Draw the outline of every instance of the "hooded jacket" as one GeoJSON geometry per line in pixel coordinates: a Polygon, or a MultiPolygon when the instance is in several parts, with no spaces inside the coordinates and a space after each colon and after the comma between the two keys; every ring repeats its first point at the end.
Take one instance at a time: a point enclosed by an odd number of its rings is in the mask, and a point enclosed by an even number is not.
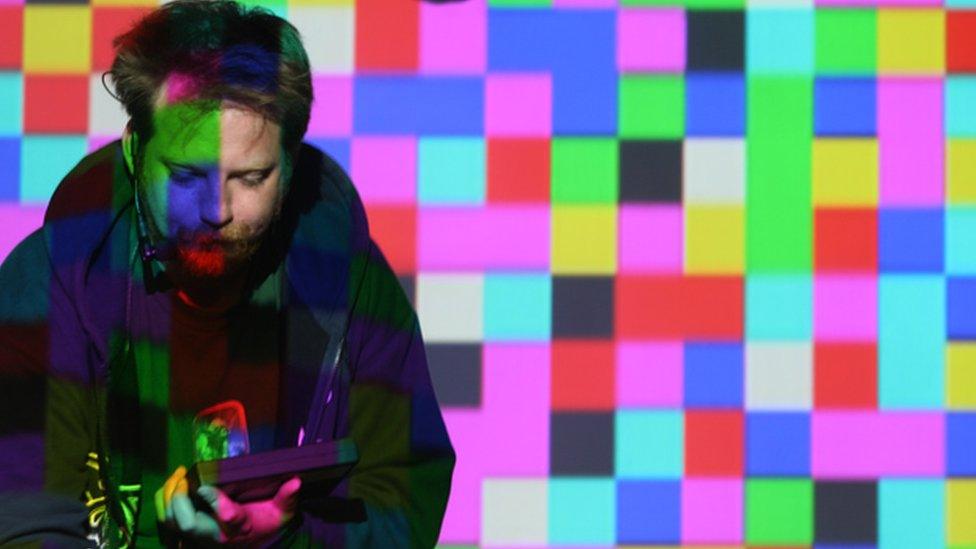
{"type": "MultiPolygon", "coordinates": [[[[155,366],[166,351],[169,318],[151,314],[155,304],[172,296],[164,273],[140,254],[147,242],[141,233],[120,143],[117,139],[85,157],[59,184],[46,210],[43,226],[18,245],[0,267],[0,542],[44,540],[67,545],[158,546],[152,494],[172,471],[166,456],[168,385],[155,366]]],[[[303,142],[280,214],[257,252],[242,308],[247,316],[267,319],[267,330],[274,333],[281,382],[274,447],[294,446],[302,439],[325,440],[351,438],[357,445],[360,461],[330,496],[301,511],[277,540],[277,545],[292,547],[434,547],[439,534],[456,458],[431,383],[417,314],[370,233],[364,207],[349,177],[330,156],[303,142]]]]}

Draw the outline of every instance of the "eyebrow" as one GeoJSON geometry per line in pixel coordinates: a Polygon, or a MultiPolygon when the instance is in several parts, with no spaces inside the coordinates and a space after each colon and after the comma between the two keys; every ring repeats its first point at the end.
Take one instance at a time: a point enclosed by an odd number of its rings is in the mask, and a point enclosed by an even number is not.
{"type": "MultiPolygon", "coordinates": [[[[278,165],[277,161],[271,161],[270,163],[262,166],[232,171],[228,172],[228,177],[233,177],[245,175],[253,173],[264,173],[273,171],[278,165]]],[[[171,172],[177,169],[200,173],[207,171],[199,165],[190,164],[186,164],[163,158],[160,160],[171,172]]]]}

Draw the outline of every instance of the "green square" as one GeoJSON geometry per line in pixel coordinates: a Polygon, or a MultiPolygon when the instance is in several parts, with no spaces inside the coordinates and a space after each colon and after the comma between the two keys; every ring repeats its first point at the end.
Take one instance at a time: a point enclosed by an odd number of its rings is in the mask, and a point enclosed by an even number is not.
{"type": "Polygon", "coordinates": [[[598,138],[553,138],[551,145],[551,198],[554,203],[579,203],[597,204],[616,203],[618,194],[618,148],[616,139],[598,138]]]}
{"type": "Polygon", "coordinates": [[[817,9],[815,16],[815,68],[818,73],[839,73],[843,74],[862,73],[874,73],[876,66],[876,32],[877,22],[875,9],[817,9]]]}
{"type": "Polygon", "coordinates": [[[621,78],[619,90],[619,110],[618,127],[620,136],[630,138],[682,138],[684,134],[684,77],[676,75],[626,75],[621,78]]]}
{"type": "Polygon", "coordinates": [[[746,487],[746,543],[751,544],[786,544],[809,545],[813,543],[813,481],[801,479],[748,479],[746,487]]]}

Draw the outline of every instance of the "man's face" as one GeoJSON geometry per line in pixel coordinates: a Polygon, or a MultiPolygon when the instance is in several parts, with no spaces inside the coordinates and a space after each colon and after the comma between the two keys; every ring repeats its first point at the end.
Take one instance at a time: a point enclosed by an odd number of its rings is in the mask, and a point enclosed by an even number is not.
{"type": "Polygon", "coordinates": [[[142,197],[151,231],[157,241],[162,240],[174,247],[176,253],[166,268],[176,270],[179,276],[216,279],[239,270],[255,252],[263,236],[280,208],[283,183],[281,179],[283,158],[278,124],[252,111],[226,103],[185,100],[157,106],[153,117],[154,133],[144,148],[142,197]]]}

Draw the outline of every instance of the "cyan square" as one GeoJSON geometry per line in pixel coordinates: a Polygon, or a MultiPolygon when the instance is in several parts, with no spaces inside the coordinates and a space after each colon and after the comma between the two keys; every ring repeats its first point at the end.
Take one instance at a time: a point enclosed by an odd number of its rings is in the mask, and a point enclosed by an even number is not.
{"type": "Polygon", "coordinates": [[[951,275],[960,274],[976,274],[976,248],[973,244],[976,240],[976,208],[970,207],[947,207],[945,213],[946,232],[945,233],[946,273],[951,275]]]}
{"type": "Polygon", "coordinates": [[[945,486],[943,480],[916,479],[880,479],[879,484],[879,519],[878,546],[885,549],[945,549],[945,486]]]}
{"type": "Polygon", "coordinates": [[[943,272],[943,245],[944,229],[943,210],[939,208],[881,208],[879,212],[879,251],[879,267],[884,272],[943,272]]]}
{"type": "Polygon", "coordinates": [[[25,202],[42,203],[47,202],[62,179],[85,155],[87,150],[87,140],[85,136],[28,135],[23,138],[21,152],[20,201],[25,202]]]}
{"type": "Polygon", "coordinates": [[[0,136],[19,136],[23,130],[23,92],[24,86],[22,72],[0,72],[0,136]]]}
{"type": "Polygon", "coordinates": [[[948,277],[947,282],[947,330],[948,338],[954,340],[969,340],[976,339],[976,277],[948,277]]]}
{"type": "Polygon", "coordinates": [[[640,480],[620,480],[617,485],[617,543],[679,543],[681,535],[681,494],[680,481],[640,480]]]}
{"type": "Polygon", "coordinates": [[[636,410],[618,409],[616,413],[615,440],[615,471],[618,478],[680,478],[683,472],[684,454],[684,429],[682,412],[677,410],[636,410]]]}
{"type": "Polygon", "coordinates": [[[745,132],[745,106],[746,102],[744,78],[741,73],[687,73],[685,80],[686,120],[686,136],[742,136],[745,132]]]}
{"type": "Polygon", "coordinates": [[[945,124],[947,137],[976,137],[976,76],[968,75],[950,75],[945,78],[945,124]]]}
{"type": "Polygon", "coordinates": [[[947,469],[946,473],[950,476],[976,476],[976,424],[976,412],[965,412],[963,413],[948,413],[946,417],[947,469]]]}
{"type": "Polygon", "coordinates": [[[482,205],[485,200],[485,144],[483,139],[454,137],[421,137],[419,143],[418,191],[420,204],[461,204],[482,205]]]}
{"type": "Polygon", "coordinates": [[[718,342],[696,343],[685,343],[684,356],[684,403],[687,408],[740,408],[743,401],[744,374],[743,372],[744,354],[742,343],[718,342]]]}
{"type": "Polygon", "coordinates": [[[812,279],[807,275],[748,275],[746,283],[746,331],[748,340],[798,340],[805,341],[810,339],[812,335],[813,302],[812,279]]]}
{"type": "Polygon", "coordinates": [[[746,32],[746,69],[750,74],[801,75],[813,74],[814,62],[814,9],[779,9],[751,8],[747,11],[746,32]]]}
{"type": "Polygon", "coordinates": [[[569,545],[574,544],[613,545],[616,522],[616,492],[614,479],[601,477],[551,477],[549,481],[549,544],[569,545]]]}
{"type": "Polygon", "coordinates": [[[820,136],[871,136],[876,134],[876,82],[873,78],[817,77],[814,86],[814,117],[815,135],[820,136]]]}
{"type": "Polygon", "coordinates": [[[878,385],[879,407],[884,409],[901,408],[936,409],[943,405],[945,388],[944,379],[946,321],[946,284],[942,275],[917,275],[882,274],[879,278],[878,367],[878,385]]]}
{"type": "Polygon", "coordinates": [[[976,0],[946,0],[945,5],[947,7],[959,8],[962,7],[976,7],[976,0]]]}
{"type": "Polygon", "coordinates": [[[746,417],[747,459],[747,475],[752,476],[805,476],[810,474],[810,414],[799,412],[749,412],[746,417]]]}
{"type": "Polygon", "coordinates": [[[551,330],[552,283],[549,274],[517,274],[487,273],[485,279],[484,326],[486,340],[523,340],[546,341],[550,338],[551,330]]]}
{"type": "Polygon", "coordinates": [[[0,202],[16,202],[19,198],[20,174],[20,156],[21,140],[17,137],[0,137],[0,166],[4,166],[4,170],[2,176],[0,176],[0,202]]]}

